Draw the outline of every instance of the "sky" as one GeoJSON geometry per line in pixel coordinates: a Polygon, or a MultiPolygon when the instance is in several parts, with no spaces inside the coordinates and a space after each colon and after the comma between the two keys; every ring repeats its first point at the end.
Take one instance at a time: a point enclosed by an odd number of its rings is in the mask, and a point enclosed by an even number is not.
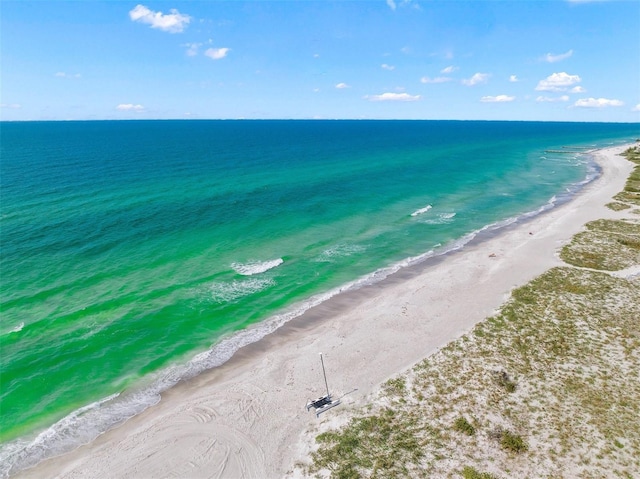
{"type": "Polygon", "coordinates": [[[1,0],[0,5],[0,120],[187,119],[419,119],[640,122],[640,1],[625,1],[553,0],[499,0],[239,1],[150,0],[58,1],[1,0]]]}

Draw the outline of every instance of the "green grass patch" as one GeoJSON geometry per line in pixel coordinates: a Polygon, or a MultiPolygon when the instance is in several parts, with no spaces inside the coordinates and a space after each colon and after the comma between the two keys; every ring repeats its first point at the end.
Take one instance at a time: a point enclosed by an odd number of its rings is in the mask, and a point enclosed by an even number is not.
{"type": "Polygon", "coordinates": [[[507,430],[503,430],[501,435],[500,442],[501,447],[506,450],[517,453],[521,453],[528,450],[528,446],[522,437],[507,430]]]}
{"type": "Polygon", "coordinates": [[[462,477],[465,479],[497,479],[497,476],[491,474],[486,472],[480,472],[475,468],[470,466],[466,466],[462,471],[462,477]]]}
{"type": "Polygon", "coordinates": [[[391,409],[385,409],[378,414],[354,418],[347,427],[339,431],[331,431],[320,434],[316,439],[320,448],[312,454],[313,464],[310,469],[312,473],[324,469],[331,471],[331,477],[342,478],[363,477],[365,471],[372,477],[389,477],[406,476],[422,455],[420,444],[416,437],[415,426],[402,415],[391,409]]]}
{"type": "Polygon", "coordinates": [[[631,208],[632,206],[628,204],[620,202],[615,201],[607,204],[605,206],[614,211],[622,211],[631,208]]]}
{"type": "Polygon", "coordinates": [[[455,430],[463,433],[470,436],[475,435],[476,431],[475,427],[464,417],[460,415],[455,421],[453,426],[455,430]]]}
{"type": "Polygon", "coordinates": [[[637,165],[630,175],[623,191],[616,195],[614,198],[619,201],[633,204],[640,205],[640,146],[635,146],[626,150],[622,155],[637,165]]]}
{"type": "Polygon", "coordinates": [[[390,379],[383,385],[383,389],[388,395],[393,396],[403,396],[406,391],[406,378],[403,376],[398,376],[398,377],[390,379]]]}
{"type": "Polygon", "coordinates": [[[586,230],[575,235],[570,243],[563,248],[560,254],[561,259],[567,263],[576,266],[594,269],[612,271],[621,270],[640,263],[640,223],[635,221],[611,220],[598,220],[586,224],[586,230]]]}

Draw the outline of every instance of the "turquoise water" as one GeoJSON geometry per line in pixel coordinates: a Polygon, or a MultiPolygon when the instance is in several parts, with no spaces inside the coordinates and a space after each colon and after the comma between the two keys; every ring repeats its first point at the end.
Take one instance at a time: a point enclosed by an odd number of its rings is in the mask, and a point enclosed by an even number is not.
{"type": "Polygon", "coordinates": [[[23,467],[81,443],[158,401],[159,393],[182,379],[224,362],[242,345],[256,340],[288,320],[345,289],[377,281],[400,268],[462,245],[480,230],[549,208],[596,175],[585,148],[628,142],[640,135],[638,124],[408,121],[95,121],[1,123],[1,293],[0,473],[23,467]],[[568,146],[565,153],[548,153],[568,146]]]}

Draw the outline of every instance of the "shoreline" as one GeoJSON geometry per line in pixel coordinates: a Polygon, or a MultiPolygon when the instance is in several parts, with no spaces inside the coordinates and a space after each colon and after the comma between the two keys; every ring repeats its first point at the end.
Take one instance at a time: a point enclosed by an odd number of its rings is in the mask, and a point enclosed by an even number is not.
{"type": "Polygon", "coordinates": [[[602,175],[587,185],[570,201],[525,221],[514,224],[486,239],[471,240],[462,250],[444,254],[430,265],[420,264],[419,269],[349,293],[319,305],[255,343],[243,347],[224,365],[181,383],[162,393],[162,402],[105,433],[89,444],[20,472],[16,477],[68,476],[117,477],[132,475],[152,476],[171,472],[196,477],[218,471],[220,477],[281,477],[300,454],[298,443],[301,434],[318,421],[313,414],[304,410],[305,400],[322,394],[324,388],[317,353],[324,352],[330,387],[338,398],[347,392],[340,409],[366,404],[367,395],[390,376],[405,369],[467,331],[487,317],[501,305],[514,287],[521,285],[559,263],[557,249],[591,219],[618,216],[603,206],[623,187],[633,164],[614,154],[623,150],[626,145],[593,152],[602,169],[602,175]],[[420,344],[411,344],[413,338],[421,338],[420,344]]]}

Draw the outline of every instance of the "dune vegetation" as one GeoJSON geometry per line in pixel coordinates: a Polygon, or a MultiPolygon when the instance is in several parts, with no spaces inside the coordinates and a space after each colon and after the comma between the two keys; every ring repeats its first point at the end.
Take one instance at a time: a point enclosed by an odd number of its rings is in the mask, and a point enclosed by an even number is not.
{"type": "Polygon", "coordinates": [[[515,291],[499,312],[411,369],[387,381],[364,409],[339,412],[348,416],[343,427],[336,430],[322,424],[308,463],[298,463],[298,470],[308,476],[345,478],[440,477],[485,478],[635,477],[640,465],[640,279],[632,267],[640,265],[640,218],[634,217],[640,207],[640,146],[625,151],[625,156],[638,165],[611,207],[621,218],[590,222],[559,254],[565,265],[553,268],[515,291]]]}

